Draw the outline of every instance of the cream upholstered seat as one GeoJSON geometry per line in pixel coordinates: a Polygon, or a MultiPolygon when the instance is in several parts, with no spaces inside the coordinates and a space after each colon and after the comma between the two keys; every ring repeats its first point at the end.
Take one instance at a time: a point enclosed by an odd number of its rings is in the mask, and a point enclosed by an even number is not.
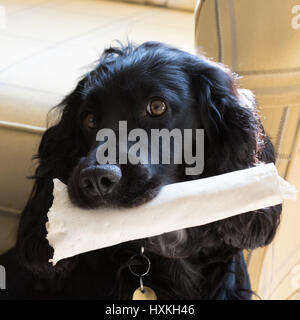
{"type": "MultiPolygon", "coordinates": [[[[300,7],[294,0],[274,0],[270,1],[252,0],[199,0],[195,12],[195,42],[196,48],[202,50],[210,57],[229,66],[241,76],[241,86],[252,90],[256,95],[265,129],[273,141],[277,155],[276,164],[281,175],[300,189],[300,7]]],[[[294,299],[299,297],[299,284],[300,256],[300,237],[299,233],[300,223],[300,199],[296,202],[290,202],[284,205],[281,226],[273,244],[267,248],[256,250],[248,255],[248,263],[253,287],[262,298],[294,299]]]]}
{"type": "Polygon", "coordinates": [[[75,85],[81,75],[85,73],[91,63],[97,60],[103,48],[116,39],[125,41],[129,39],[138,43],[150,40],[164,41],[182,47],[193,47],[193,6],[196,0],[171,0],[163,3],[170,9],[145,5],[117,1],[87,0],[72,0],[68,1],[52,0],[0,0],[0,7],[0,200],[0,254],[13,246],[20,213],[28,198],[33,183],[25,177],[33,174],[35,165],[30,159],[36,154],[41,136],[47,124],[46,117],[49,110],[58,103],[75,85]],[[179,7],[185,10],[172,10],[179,7]]]}

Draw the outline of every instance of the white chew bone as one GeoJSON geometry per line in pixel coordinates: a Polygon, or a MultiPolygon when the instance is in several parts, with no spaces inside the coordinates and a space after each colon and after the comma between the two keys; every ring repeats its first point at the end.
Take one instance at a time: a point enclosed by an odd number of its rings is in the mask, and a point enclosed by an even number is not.
{"type": "Polygon", "coordinates": [[[145,238],[189,227],[198,226],[239,214],[282,203],[283,199],[296,199],[296,189],[279,176],[274,164],[263,164],[255,167],[208,178],[173,184],[163,187],[157,197],[142,206],[130,209],[81,209],[75,206],[70,202],[67,191],[67,186],[58,180],[54,178],[53,204],[48,213],[48,220],[46,227],[48,232],[47,237],[49,243],[54,249],[54,256],[50,261],[55,265],[59,260],[89,251],[115,245],[127,241],[145,238]]]}

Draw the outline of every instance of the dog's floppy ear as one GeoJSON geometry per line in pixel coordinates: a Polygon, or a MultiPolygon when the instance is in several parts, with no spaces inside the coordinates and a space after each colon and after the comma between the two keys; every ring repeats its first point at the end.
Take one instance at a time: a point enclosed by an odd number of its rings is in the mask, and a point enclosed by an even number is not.
{"type": "MultiPolygon", "coordinates": [[[[275,162],[273,147],[269,139],[265,134],[259,117],[257,113],[254,97],[250,91],[238,89],[237,81],[230,71],[215,63],[197,57],[188,63],[192,86],[195,97],[197,113],[199,117],[199,126],[205,130],[205,159],[203,176],[209,176],[247,168],[251,167],[260,162],[275,162]]],[[[279,223],[281,205],[246,213],[216,222],[215,227],[219,235],[226,244],[239,249],[251,249],[268,244],[272,241],[279,223]]]]}
{"type": "MultiPolygon", "coordinates": [[[[40,161],[36,170],[34,178],[35,182],[31,195],[22,213],[18,232],[16,248],[20,259],[23,265],[27,266],[32,272],[50,276],[50,271],[54,269],[48,261],[52,253],[52,249],[49,245],[46,239],[46,230],[45,225],[47,221],[47,212],[52,204],[53,178],[58,178],[63,181],[67,179],[72,167],[80,157],[84,154],[86,146],[78,125],[77,117],[79,108],[82,103],[82,92],[84,88],[85,78],[78,83],[74,91],[67,96],[57,108],[61,109],[61,116],[59,122],[45,131],[41,141],[36,158],[40,161]]],[[[61,263],[55,270],[61,271],[65,264],[61,263]]]]}
{"type": "Polygon", "coordinates": [[[210,175],[210,171],[215,174],[228,172],[249,167],[258,161],[257,157],[262,136],[262,128],[258,118],[254,101],[248,97],[248,104],[245,103],[246,99],[238,88],[237,80],[231,72],[221,65],[212,62],[204,58],[196,57],[187,64],[192,86],[193,93],[196,101],[196,113],[199,118],[199,127],[204,129],[205,135],[205,165],[204,174],[210,175]]]}
{"type": "Polygon", "coordinates": [[[74,165],[74,161],[77,161],[86,151],[86,144],[80,130],[77,117],[79,108],[83,101],[83,94],[86,78],[83,78],[77,85],[74,91],[69,94],[55,109],[59,109],[61,113],[59,122],[47,130],[43,136],[40,144],[37,157],[40,161],[40,165],[36,173],[37,177],[58,178],[62,180],[66,179],[67,175],[70,171],[70,166],[74,165]]]}

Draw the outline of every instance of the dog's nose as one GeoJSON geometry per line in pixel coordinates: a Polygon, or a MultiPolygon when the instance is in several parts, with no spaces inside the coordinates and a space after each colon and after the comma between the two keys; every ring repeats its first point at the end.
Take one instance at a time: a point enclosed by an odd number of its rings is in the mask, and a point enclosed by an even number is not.
{"type": "Polygon", "coordinates": [[[82,169],[79,176],[79,183],[82,191],[89,196],[95,196],[104,195],[110,193],[116,186],[120,180],[122,176],[121,170],[118,166],[114,165],[106,164],[108,165],[98,165],[82,169]]]}

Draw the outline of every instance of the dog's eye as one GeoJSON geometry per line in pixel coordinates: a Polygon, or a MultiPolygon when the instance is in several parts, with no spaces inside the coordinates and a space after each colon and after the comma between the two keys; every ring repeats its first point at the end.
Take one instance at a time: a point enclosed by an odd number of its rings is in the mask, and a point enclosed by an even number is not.
{"type": "Polygon", "coordinates": [[[153,99],[155,100],[150,101],[147,106],[147,111],[150,115],[155,116],[159,116],[163,114],[167,110],[167,106],[165,102],[163,100],[157,99],[153,99]]]}
{"type": "Polygon", "coordinates": [[[92,130],[96,127],[97,123],[96,118],[93,114],[88,114],[88,115],[84,117],[83,122],[84,129],[85,128],[91,130],[92,130]]]}

